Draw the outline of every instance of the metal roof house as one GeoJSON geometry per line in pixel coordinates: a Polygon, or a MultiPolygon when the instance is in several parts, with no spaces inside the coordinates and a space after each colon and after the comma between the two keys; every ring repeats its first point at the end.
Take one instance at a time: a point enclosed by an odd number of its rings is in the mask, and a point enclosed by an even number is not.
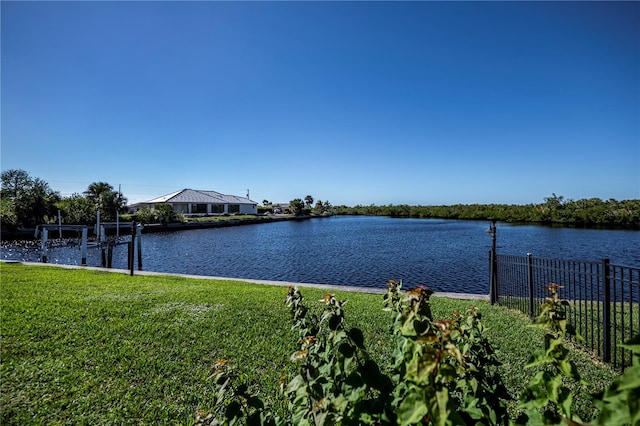
{"type": "Polygon", "coordinates": [[[183,189],[139,204],[135,207],[148,207],[152,208],[161,204],[166,204],[171,206],[175,212],[182,213],[186,215],[200,215],[231,214],[235,213],[244,214],[257,214],[257,203],[246,197],[227,195],[214,191],[183,189]]]}

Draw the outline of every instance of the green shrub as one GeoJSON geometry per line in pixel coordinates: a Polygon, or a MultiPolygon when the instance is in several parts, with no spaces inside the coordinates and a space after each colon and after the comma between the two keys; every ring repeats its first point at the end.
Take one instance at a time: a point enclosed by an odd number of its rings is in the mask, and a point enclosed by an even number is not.
{"type": "Polygon", "coordinates": [[[153,211],[156,222],[164,224],[176,222],[179,222],[182,217],[182,214],[176,213],[170,205],[166,204],[159,204],[161,205],[156,205],[153,211]]]}
{"type": "Polygon", "coordinates": [[[135,213],[135,219],[139,222],[145,224],[155,223],[155,217],[152,209],[148,207],[144,207],[140,209],[135,213]]]}
{"type": "Polygon", "coordinates": [[[144,207],[137,211],[134,216],[137,221],[144,224],[159,223],[164,224],[184,221],[183,215],[174,211],[171,206],[165,204],[161,204],[156,206],[152,209],[148,207],[144,207]]]}
{"type": "Polygon", "coordinates": [[[594,396],[594,403],[601,411],[598,420],[598,424],[603,425],[625,424],[640,425],[640,335],[637,335],[625,344],[621,346],[633,352],[633,363],[631,367],[625,370],[624,374],[615,380],[610,387],[603,392],[594,396]]]}
{"type": "Polygon", "coordinates": [[[526,388],[521,401],[521,405],[526,411],[516,422],[520,424],[563,424],[567,421],[579,424],[582,420],[572,411],[572,392],[565,384],[565,380],[572,380],[587,385],[586,381],[582,380],[574,362],[569,359],[569,350],[564,347],[564,337],[568,335],[578,337],[573,326],[567,322],[567,310],[569,306],[569,302],[558,297],[558,284],[550,284],[547,288],[550,294],[542,305],[540,313],[531,326],[545,328],[544,348],[533,353],[527,367],[543,366],[542,370],[533,377],[526,388]]]}
{"type": "Polygon", "coordinates": [[[198,424],[235,424],[246,419],[247,424],[274,424],[316,425],[331,424],[397,424],[406,425],[427,422],[440,425],[451,424],[467,424],[480,421],[484,424],[505,424],[507,420],[505,401],[508,397],[497,373],[498,364],[492,349],[482,334],[483,328],[478,311],[472,307],[465,316],[455,313],[453,320],[433,321],[429,302],[431,290],[420,288],[400,293],[401,283],[390,281],[385,299],[386,309],[394,313],[393,332],[397,340],[392,374],[386,375],[367,353],[361,329],[347,327],[344,316],[345,301],[339,301],[334,294],[326,294],[323,299],[324,309],[320,315],[310,312],[303,302],[303,297],[297,288],[290,287],[286,301],[291,310],[294,330],[298,333],[300,348],[290,358],[298,364],[298,374],[290,380],[282,378],[280,386],[288,400],[288,415],[280,418],[264,410],[264,405],[246,392],[247,384],[236,386],[232,384],[237,377],[225,360],[219,361],[213,377],[217,387],[215,411],[198,420],[198,424]]]}
{"type": "MultiPolygon", "coordinates": [[[[390,374],[385,374],[366,352],[362,331],[346,326],[343,302],[328,292],[321,301],[325,305],[322,314],[311,313],[297,287],[289,287],[286,303],[291,312],[294,330],[299,338],[299,349],[290,357],[298,366],[298,374],[290,380],[283,376],[279,386],[288,401],[288,410],[284,416],[275,416],[258,397],[248,392],[248,384],[235,385],[239,377],[225,359],[217,361],[213,377],[216,390],[213,411],[196,419],[196,425],[240,424],[275,425],[375,424],[484,425],[524,424],[533,425],[565,424],[580,425],[582,421],[572,410],[572,394],[565,381],[583,382],[563,343],[563,337],[576,334],[566,319],[567,301],[559,299],[555,283],[548,286],[550,293],[532,326],[545,329],[544,348],[533,353],[528,367],[542,367],[527,385],[520,402],[521,415],[514,422],[508,418],[507,406],[510,398],[498,372],[499,362],[485,335],[480,313],[474,306],[465,315],[455,312],[450,320],[434,320],[429,302],[432,291],[423,287],[401,292],[401,284],[390,280],[385,298],[385,309],[394,313],[392,332],[397,342],[392,355],[394,364],[390,374]]],[[[640,424],[640,336],[625,346],[634,352],[634,365],[600,395],[592,397],[601,410],[599,424],[640,424]]]]}

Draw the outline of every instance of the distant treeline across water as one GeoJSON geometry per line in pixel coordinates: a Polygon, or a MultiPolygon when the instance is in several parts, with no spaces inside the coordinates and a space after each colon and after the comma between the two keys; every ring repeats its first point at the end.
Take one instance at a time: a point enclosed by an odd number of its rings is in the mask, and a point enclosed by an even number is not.
{"type": "Polygon", "coordinates": [[[596,228],[629,229],[640,229],[640,200],[624,200],[620,201],[613,199],[604,201],[598,198],[571,200],[554,194],[544,199],[544,203],[520,205],[494,204],[464,204],[433,206],[390,205],[382,206],[371,205],[367,206],[358,205],[353,207],[341,206],[336,206],[336,213],[344,215],[364,215],[417,218],[432,218],[474,220],[488,220],[492,219],[514,223],[539,223],[544,224],[596,228]]]}

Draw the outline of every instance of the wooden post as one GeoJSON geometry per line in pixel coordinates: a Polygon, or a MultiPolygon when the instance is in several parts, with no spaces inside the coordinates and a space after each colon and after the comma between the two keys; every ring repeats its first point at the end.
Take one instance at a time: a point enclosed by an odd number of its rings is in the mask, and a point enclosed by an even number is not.
{"type": "Polygon", "coordinates": [[[41,243],[41,262],[43,263],[47,263],[47,248],[48,232],[48,228],[44,227],[43,226],[43,231],[41,243]]]}
{"type": "Polygon", "coordinates": [[[113,247],[113,243],[109,243],[107,247],[107,268],[112,268],[113,247]]]}
{"type": "Polygon", "coordinates": [[[97,213],[97,221],[96,225],[95,230],[97,234],[97,240],[100,241],[100,212],[98,208],[97,213]]]}
{"type": "Polygon", "coordinates": [[[142,256],[141,239],[141,235],[142,225],[138,225],[136,228],[137,249],[138,269],[138,270],[142,270],[143,269],[142,264],[142,256]]]}
{"type": "Polygon", "coordinates": [[[58,234],[59,239],[62,239],[63,235],[62,236],[61,218],[61,212],[58,208],[58,223],[59,229],[58,227],[59,233],[58,232],[59,236],[58,234]]]}
{"type": "Polygon", "coordinates": [[[87,262],[87,238],[88,230],[86,226],[85,225],[82,229],[82,233],[81,252],[81,264],[82,266],[86,266],[87,262]]]}
{"type": "Polygon", "coordinates": [[[99,245],[101,252],[101,263],[102,267],[106,267],[106,248],[105,246],[106,234],[104,225],[100,225],[99,228],[99,245]]]}

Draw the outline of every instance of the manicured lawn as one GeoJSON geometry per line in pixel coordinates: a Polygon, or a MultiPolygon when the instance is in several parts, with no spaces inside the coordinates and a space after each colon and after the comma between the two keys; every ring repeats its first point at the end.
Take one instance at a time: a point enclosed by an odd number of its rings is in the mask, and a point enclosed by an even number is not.
{"type": "MultiPolygon", "coordinates": [[[[55,267],[0,263],[0,424],[191,424],[197,411],[209,409],[213,387],[208,378],[217,359],[225,358],[235,365],[263,400],[280,409],[285,406],[277,391],[279,376],[293,374],[295,367],[288,358],[297,348],[284,300],[287,288],[230,281],[191,279],[161,276],[137,276],[90,270],[69,270],[55,267]]],[[[488,334],[502,362],[502,377],[513,395],[517,395],[535,371],[524,368],[532,351],[542,345],[542,332],[527,327],[527,319],[504,308],[477,301],[473,302],[433,297],[432,308],[435,317],[446,318],[453,310],[463,311],[472,304],[478,306],[489,329],[488,334]]],[[[387,368],[393,342],[389,333],[391,314],[382,310],[382,295],[344,292],[337,297],[348,300],[345,316],[350,325],[362,329],[369,352],[383,368],[387,368]]],[[[608,385],[616,374],[606,367],[594,365],[586,355],[575,353],[575,359],[583,376],[592,383],[590,392],[608,385]]],[[[325,291],[310,288],[301,290],[309,306],[315,305],[325,291]]],[[[592,409],[587,398],[577,398],[582,417],[588,417],[592,409]]],[[[386,279],[382,277],[379,286],[384,286],[386,279]]]]}

